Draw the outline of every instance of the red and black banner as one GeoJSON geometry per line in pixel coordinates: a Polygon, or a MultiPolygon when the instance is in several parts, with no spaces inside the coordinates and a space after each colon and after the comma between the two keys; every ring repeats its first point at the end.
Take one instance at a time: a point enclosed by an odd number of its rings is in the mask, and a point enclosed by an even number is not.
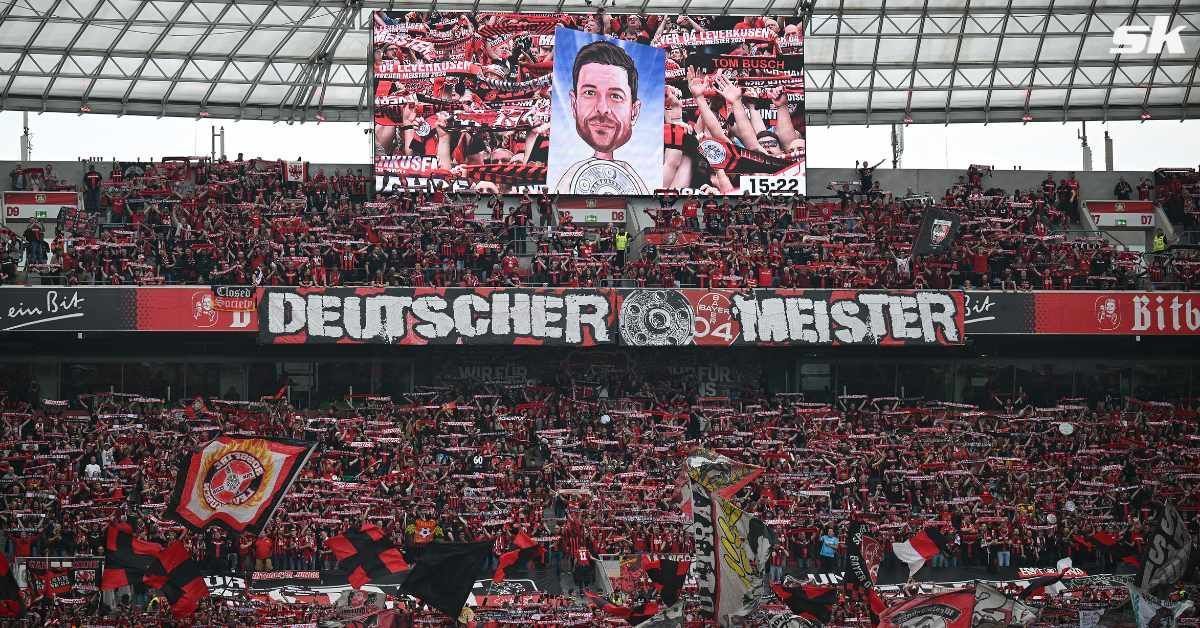
{"type": "Polygon", "coordinates": [[[258,329],[256,297],[257,289],[220,287],[216,290],[207,286],[177,287],[142,287],[126,286],[74,287],[0,287],[0,332],[43,331],[97,331],[211,332],[254,331],[258,329]],[[236,300],[220,296],[236,294],[236,300]]]}
{"type": "Polygon", "coordinates": [[[365,343],[420,345],[456,344],[589,346],[621,344],[629,346],[955,345],[974,335],[1080,335],[1111,336],[1200,334],[1200,292],[1072,291],[899,291],[744,289],[412,288],[306,288],[67,286],[59,287],[0,287],[0,333],[33,331],[102,332],[256,332],[264,344],[365,343]]]}
{"type": "Polygon", "coordinates": [[[968,335],[1008,334],[1027,335],[1094,335],[1098,336],[1165,335],[1200,335],[1200,292],[1074,291],[1047,291],[1014,293],[987,291],[967,291],[965,295],[965,330],[968,335]]]}
{"type": "Polygon", "coordinates": [[[847,563],[844,580],[847,585],[854,585],[866,588],[873,587],[877,580],[879,568],[884,556],[883,544],[869,535],[867,525],[859,521],[851,522],[848,538],[847,549],[847,563]]]}
{"type": "Polygon", "coordinates": [[[326,545],[348,573],[348,581],[356,590],[376,579],[408,570],[409,566],[401,550],[388,540],[382,529],[372,523],[365,523],[358,529],[349,530],[345,534],[327,539],[326,545]]]}

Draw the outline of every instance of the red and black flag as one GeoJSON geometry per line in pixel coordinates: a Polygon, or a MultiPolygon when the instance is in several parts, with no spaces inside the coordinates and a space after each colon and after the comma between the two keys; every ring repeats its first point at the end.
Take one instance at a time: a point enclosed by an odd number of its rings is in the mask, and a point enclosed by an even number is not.
{"type": "Polygon", "coordinates": [[[0,552],[0,619],[13,619],[22,617],[25,610],[24,602],[21,596],[19,587],[11,570],[6,555],[0,552]]]}
{"type": "Polygon", "coordinates": [[[1136,567],[1141,567],[1137,549],[1127,538],[1103,531],[1099,531],[1087,536],[1074,535],[1072,538],[1076,545],[1091,550],[1104,550],[1115,560],[1136,567]]]}
{"type": "Polygon", "coordinates": [[[1028,584],[1019,594],[1017,599],[1023,601],[1035,595],[1044,590],[1045,594],[1049,597],[1057,596],[1065,587],[1061,583],[1072,566],[1072,559],[1068,557],[1057,561],[1057,572],[1030,579],[1028,584]]]}
{"type": "Polygon", "coordinates": [[[830,622],[832,606],[837,602],[837,592],[833,587],[806,584],[790,578],[782,584],[777,582],[771,584],[772,589],[776,594],[788,607],[792,612],[807,619],[818,621],[823,624],[830,622]]]}
{"type": "Polygon", "coordinates": [[[131,586],[139,589],[144,586],[143,578],[162,549],[160,545],[134,537],[131,526],[128,522],[111,523],[106,531],[104,568],[100,586],[101,590],[114,590],[124,586],[131,586]]]}
{"type": "Polygon", "coordinates": [[[946,553],[947,540],[937,527],[926,527],[906,542],[892,543],[893,551],[898,558],[909,566],[910,576],[916,574],[927,561],[940,553],[946,553]]]}
{"type": "Polygon", "coordinates": [[[233,532],[260,534],[310,456],[315,444],[296,440],[221,435],[184,459],[166,512],[168,516],[199,532],[213,523],[233,532]]]}
{"type": "Polygon", "coordinates": [[[146,585],[160,591],[171,605],[173,614],[178,617],[186,617],[194,613],[199,602],[210,594],[199,566],[191,557],[187,548],[182,540],[177,540],[159,553],[142,580],[146,585]]]}
{"type": "Polygon", "coordinates": [[[658,602],[653,600],[640,602],[636,605],[631,607],[622,606],[614,604],[605,598],[591,592],[585,592],[586,597],[593,606],[610,616],[624,619],[631,625],[638,625],[654,617],[662,608],[658,602]]]}
{"type": "Polygon", "coordinates": [[[388,540],[383,530],[371,523],[364,523],[358,530],[348,530],[345,534],[327,539],[326,545],[349,573],[348,579],[352,587],[359,590],[364,584],[388,575],[405,571],[410,568],[401,550],[388,540]]]}
{"type": "Polygon", "coordinates": [[[652,560],[647,559],[643,561],[643,569],[658,591],[663,604],[670,606],[676,603],[679,599],[680,593],[691,565],[691,561],[676,561],[665,558],[652,560]]]}
{"type": "Polygon", "coordinates": [[[873,586],[877,580],[879,567],[883,557],[883,545],[876,539],[868,535],[868,526],[860,521],[851,522],[847,546],[847,566],[844,578],[845,584],[869,588],[873,586]]]}
{"type": "Polygon", "coordinates": [[[499,583],[505,579],[505,572],[507,568],[525,561],[534,560],[544,561],[545,549],[541,546],[531,537],[523,531],[517,533],[513,540],[514,549],[499,555],[499,564],[493,575],[493,581],[499,583]]]}
{"type": "Polygon", "coordinates": [[[453,619],[457,620],[486,561],[492,554],[492,543],[486,541],[473,543],[430,543],[423,550],[420,558],[409,572],[401,586],[401,591],[414,596],[453,619]]]}

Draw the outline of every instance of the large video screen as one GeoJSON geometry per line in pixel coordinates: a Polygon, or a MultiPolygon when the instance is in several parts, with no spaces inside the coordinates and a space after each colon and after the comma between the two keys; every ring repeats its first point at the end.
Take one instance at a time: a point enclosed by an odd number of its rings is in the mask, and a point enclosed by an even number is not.
{"type": "Polygon", "coordinates": [[[378,11],[373,15],[375,176],[377,191],[449,190],[507,194],[533,192],[590,195],[646,195],[667,190],[694,194],[805,193],[805,155],[803,29],[797,18],[775,17],[560,14],[443,13],[378,11]]]}

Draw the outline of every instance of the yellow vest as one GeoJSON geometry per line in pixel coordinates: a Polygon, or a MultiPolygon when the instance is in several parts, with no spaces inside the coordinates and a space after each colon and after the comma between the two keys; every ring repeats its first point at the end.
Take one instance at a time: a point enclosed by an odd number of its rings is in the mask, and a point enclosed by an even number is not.
{"type": "Polygon", "coordinates": [[[1160,252],[1165,251],[1166,247],[1165,237],[1162,235],[1156,235],[1154,238],[1152,248],[1152,252],[1156,253],[1160,252]]]}
{"type": "Polygon", "coordinates": [[[618,232],[614,238],[617,251],[624,251],[627,247],[629,237],[627,233],[623,232],[618,232]]]}

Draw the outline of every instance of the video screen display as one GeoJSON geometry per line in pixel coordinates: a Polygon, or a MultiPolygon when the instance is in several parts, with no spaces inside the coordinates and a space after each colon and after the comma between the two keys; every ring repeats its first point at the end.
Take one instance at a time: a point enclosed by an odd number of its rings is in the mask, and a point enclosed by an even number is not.
{"type": "Polygon", "coordinates": [[[545,191],[585,195],[646,195],[664,191],[725,194],[805,193],[805,156],[803,26],[796,18],[583,14],[539,14],[400,12],[378,11],[373,15],[375,177],[378,192],[443,189],[508,194],[545,191]]]}

